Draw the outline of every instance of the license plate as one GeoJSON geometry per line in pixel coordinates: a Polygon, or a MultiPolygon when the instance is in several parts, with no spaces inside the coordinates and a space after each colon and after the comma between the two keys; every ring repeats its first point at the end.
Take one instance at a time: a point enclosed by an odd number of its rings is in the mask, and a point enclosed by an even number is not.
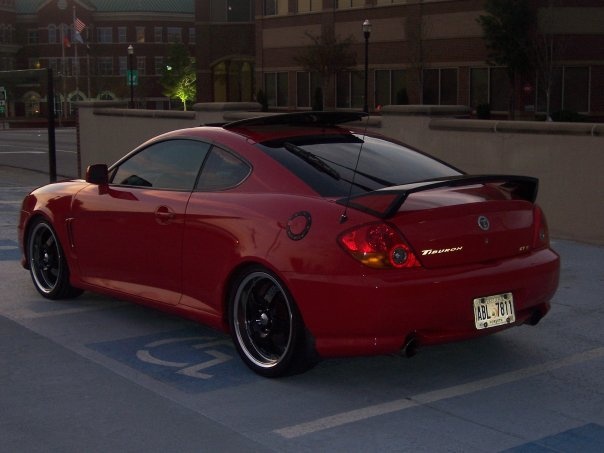
{"type": "Polygon", "coordinates": [[[499,326],[515,322],[515,313],[512,293],[505,293],[486,297],[477,298],[473,300],[474,307],[475,325],[478,330],[499,326]]]}

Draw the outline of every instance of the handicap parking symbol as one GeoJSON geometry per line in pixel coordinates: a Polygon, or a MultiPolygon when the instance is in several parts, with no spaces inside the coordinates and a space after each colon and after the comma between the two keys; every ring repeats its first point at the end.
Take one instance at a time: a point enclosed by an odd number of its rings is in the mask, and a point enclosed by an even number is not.
{"type": "Polygon", "coordinates": [[[209,379],[214,376],[207,372],[213,367],[233,359],[232,354],[226,354],[215,349],[219,345],[233,346],[231,340],[222,340],[211,337],[203,336],[205,337],[192,337],[170,338],[154,341],[146,344],[144,348],[137,351],[136,355],[138,359],[144,362],[178,369],[177,373],[197,379],[209,379]],[[162,346],[184,342],[188,343],[195,342],[189,346],[198,350],[203,349],[207,355],[212,357],[205,361],[199,363],[193,364],[185,362],[177,362],[159,358],[155,355],[154,351],[161,349],[162,346]]]}
{"type": "Polygon", "coordinates": [[[90,348],[119,361],[155,379],[189,393],[200,393],[250,382],[259,378],[241,362],[230,338],[224,334],[201,327],[197,329],[188,329],[87,345],[90,348]]]}

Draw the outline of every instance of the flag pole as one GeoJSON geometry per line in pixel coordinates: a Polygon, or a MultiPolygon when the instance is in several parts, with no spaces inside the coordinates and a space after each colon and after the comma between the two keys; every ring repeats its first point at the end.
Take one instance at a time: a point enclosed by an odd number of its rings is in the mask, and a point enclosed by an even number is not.
{"type": "Polygon", "coordinates": [[[75,80],[75,92],[77,97],[79,94],[79,64],[78,57],[76,33],[78,33],[76,26],[76,8],[73,4],[73,19],[72,23],[73,35],[74,39],[72,40],[74,45],[74,54],[75,60],[74,64],[75,64],[74,70],[75,80]]]}
{"type": "Polygon", "coordinates": [[[65,40],[66,40],[65,33],[65,27],[63,23],[60,24],[61,46],[62,50],[61,67],[62,94],[63,98],[60,102],[62,107],[62,112],[61,117],[66,118],[67,103],[66,98],[66,81],[65,77],[66,67],[65,40]]]}

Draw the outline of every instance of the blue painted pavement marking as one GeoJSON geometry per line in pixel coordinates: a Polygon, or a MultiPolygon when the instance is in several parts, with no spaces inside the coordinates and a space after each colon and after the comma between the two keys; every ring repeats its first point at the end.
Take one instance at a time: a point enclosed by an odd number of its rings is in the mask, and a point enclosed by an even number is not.
{"type": "Polygon", "coordinates": [[[587,424],[580,427],[573,429],[504,451],[507,453],[550,453],[554,452],[558,453],[563,452],[600,453],[604,451],[604,426],[593,424],[587,424]]]}
{"type": "Polygon", "coordinates": [[[4,239],[0,239],[0,261],[14,261],[19,260],[20,256],[20,251],[18,245],[16,241],[4,239]]]}
{"type": "Polygon", "coordinates": [[[186,329],[126,339],[86,345],[90,348],[119,361],[157,380],[170,385],[188,393],[201,393],[251,382],[260,379],[241,362],[229,336],[201,326],[194,328],[186,329]]]}

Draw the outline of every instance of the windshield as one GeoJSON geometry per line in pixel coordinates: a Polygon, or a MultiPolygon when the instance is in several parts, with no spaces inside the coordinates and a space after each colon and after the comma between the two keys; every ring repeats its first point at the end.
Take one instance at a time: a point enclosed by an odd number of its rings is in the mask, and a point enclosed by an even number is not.
{"type": "Polygon", "coordinates": [[[308,184],[321,195],[327,197],[340,197],[368,192],[391,186],[399,185],[443,177],[461,175],[459,171],[433,158],[399,144],[380,138],[350,134],[339,135],[295,137],[282,140],[266,142],[260,145],[262,149],[308,184]]]}

